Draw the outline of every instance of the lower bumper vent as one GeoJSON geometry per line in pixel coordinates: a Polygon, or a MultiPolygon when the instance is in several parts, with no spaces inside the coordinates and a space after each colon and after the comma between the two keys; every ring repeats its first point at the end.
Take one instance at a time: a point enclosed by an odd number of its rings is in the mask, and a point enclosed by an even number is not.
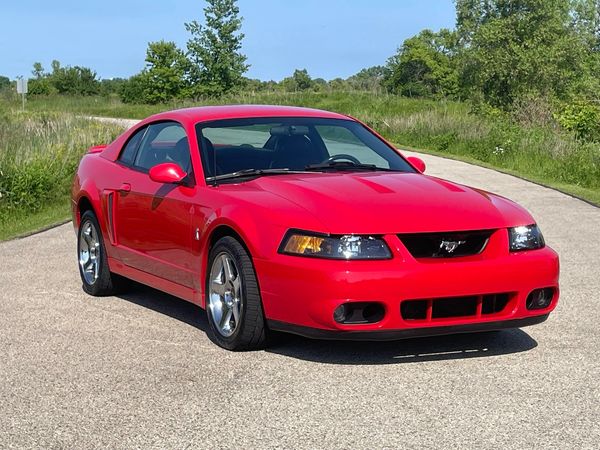
{"type": "Polygon", "coordinates": [[[404,300],[401,304],[401,315],[403,319],[408,321],[415,320],[428,321],[437,319],[463,317],[479,317],[492,315],[500,313],[505,309],[509,301],[510,297],[506,292],[501,294],[491,294],[476,296],[453,297],[432,299],[404,300]]]}

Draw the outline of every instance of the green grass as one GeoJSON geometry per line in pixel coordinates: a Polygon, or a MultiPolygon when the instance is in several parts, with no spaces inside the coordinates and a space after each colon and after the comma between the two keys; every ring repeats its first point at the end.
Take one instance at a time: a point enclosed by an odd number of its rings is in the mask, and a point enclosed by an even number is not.
{"type": "Polygon", "coordinates": [[[161,111],[182,107],[219,104],[275,104],[314,107],[348,114],[363,120],[401,148],[408,148],[465,161],[496,169],[555,188],[600,205],[600,143],[583,143],[551,122],[545,125],[519,125],[507,115],[490,116],[471,112],[469,105],[457,102],[410,99],[395,96],[356,92],[310,93],[248,93],[197,102],[177,102],[161,105],[127,105],[114,98],[88,98],[62,97],[34,98],[27,103],[28,113],[18,113],[18,102],[0,101],[0,178],[0,194],[5,191],[0,199],[0,240],[66,217],[67,211],[55,205],[66,205],[69,184],[82,152],[91,145],[110,142],[121,130],[114,126],[92,122],[75,116],[86,115],[127,118],[142,118],[161,111]],[[12,190],[5,188],[8,182],[12,190]]]}
{"type": "Polygon", "coordinates": [[[26,235],[32,232],[62,223],[70,218],[70,211],[67,197],[62,199],[49,202],[40,209],[32,212],[25,210],[15,211],[0,224],[0,241],[26,235]]]}
{"type": "Polygon", "coordinates": [[[16,236],[68,218],[69,214],[69,193],[73,175],[82,155],[92,145],[111,141],[123,130],[119,127],[76,117],[72,114],[61,112],[20,112],[0,103],[0,240],[16,236]]]}

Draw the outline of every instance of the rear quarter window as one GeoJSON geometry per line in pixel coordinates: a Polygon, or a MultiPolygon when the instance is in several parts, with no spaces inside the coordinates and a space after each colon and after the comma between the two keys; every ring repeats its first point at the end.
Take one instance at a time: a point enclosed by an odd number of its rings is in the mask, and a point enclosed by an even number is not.
{"type": "Polygon", "coordinates": [[[119,158],[119,161],[127,165],[132,165],[138,148],[141,140],[147,128],[142,128],[135,133],[127,142],[123,149],[119,158]]]}

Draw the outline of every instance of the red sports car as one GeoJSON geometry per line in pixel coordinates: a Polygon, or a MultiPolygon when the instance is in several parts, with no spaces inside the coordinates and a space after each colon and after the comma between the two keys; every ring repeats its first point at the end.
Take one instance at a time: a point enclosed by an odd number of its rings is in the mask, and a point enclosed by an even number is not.
{"type": "Polygon", "coordinates": [[[407,158],[366,125],[346,115],[312,109],[272,106],[224,106],[185,109],[158,114],[140,122],[109,145],[92,147],[81,161],[72,188],[72,211],[78,238],[78,261],[84,291],[97,296],[113,294],[129,278],[205,307],[211,331],[217,344],[232,350],[253,349],[264,346],[271,329],[319,338],[374,340],[491,330],[535,324],[545,320],[558,303],[559,256],[547,246],[531,214],[503,197],[422,174],[426,165],[416,157],[407,158]]]}

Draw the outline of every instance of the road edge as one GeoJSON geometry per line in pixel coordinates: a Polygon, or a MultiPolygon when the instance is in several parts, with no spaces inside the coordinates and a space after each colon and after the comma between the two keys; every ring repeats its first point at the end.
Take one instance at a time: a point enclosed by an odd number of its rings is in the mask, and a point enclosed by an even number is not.
{"type": "Polygon", "coordinates": [[[37,229],[20,234],[13,237],[0,242],[0,243],[14,241],[19,240],[39,234],[61,226],[66,224],[72,222],[72,219],[64,219],[60,221],[49,224],[37,229]]]}

